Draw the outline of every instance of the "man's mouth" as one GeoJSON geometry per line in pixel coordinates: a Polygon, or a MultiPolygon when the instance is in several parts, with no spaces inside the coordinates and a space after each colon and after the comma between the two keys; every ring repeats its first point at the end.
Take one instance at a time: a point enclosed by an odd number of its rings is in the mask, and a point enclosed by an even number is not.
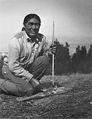
{"type": "Polygon", "coordinates": [[[38,30],[30,30],[30,34],[34,34],[34,35],[38,33],[38,30]]]}

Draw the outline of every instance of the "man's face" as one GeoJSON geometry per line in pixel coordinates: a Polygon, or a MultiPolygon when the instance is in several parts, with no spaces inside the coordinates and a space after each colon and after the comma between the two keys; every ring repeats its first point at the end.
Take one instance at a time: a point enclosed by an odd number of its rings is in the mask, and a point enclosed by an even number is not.
{"type": "Polygon", "coordinates": [[[29,36],[29,37],[34,36],[36,36],[38,34],[40,26],[40,22],[35,18],[33,18],[29,20],[25,25],[25,29],[27,33],[29,36]]]}

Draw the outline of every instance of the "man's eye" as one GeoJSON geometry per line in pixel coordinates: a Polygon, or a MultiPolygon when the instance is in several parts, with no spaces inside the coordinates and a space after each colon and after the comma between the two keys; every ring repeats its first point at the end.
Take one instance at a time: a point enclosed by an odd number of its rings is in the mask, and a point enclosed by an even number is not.
{"type": "Polygon", "coordinates": [[[31,26],[35,24],[33,23],[29,23],[30,26],[31,24],[31,26]]]}
{"type": "Polygon", "coordinates": [[[32,25],[30,26],[34,25],[39,26],[41,24],[37,23],[28,23],[28,25],[32,25]]]}

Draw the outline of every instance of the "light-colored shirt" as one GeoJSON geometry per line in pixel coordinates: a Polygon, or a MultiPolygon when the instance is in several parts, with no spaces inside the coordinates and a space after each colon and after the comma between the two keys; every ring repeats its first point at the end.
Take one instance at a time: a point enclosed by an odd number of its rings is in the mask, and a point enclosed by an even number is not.
{"type": "Polygon", "coordinates": [[[44,53],[47,54],[48,54],[49,49],[50,45],[47,43],[46,38],[44,35],[40,34],[38,34],[38,38],[37,39],[38,43],[33,42],[26,40],[29,38],[25,31],[21,31],[21,32],[15,35],[10,41],[9,45],[8,60],[8,65],[10,70],[14,75],[24,77],[22,78],[27,78],[29,80],[34,76],[30,73],[29,72],[27,69],[28,66],[30,66],[28,65],[32,63],[39,54],[42,49],[44,53]]]}

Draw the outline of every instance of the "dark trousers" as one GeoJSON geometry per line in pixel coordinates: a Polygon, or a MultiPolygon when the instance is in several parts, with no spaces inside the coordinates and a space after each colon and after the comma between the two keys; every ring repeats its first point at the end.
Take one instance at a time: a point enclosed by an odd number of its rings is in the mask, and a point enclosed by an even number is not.
{"type": "MultiPolygon", "coordinates": [[[[1,90],[7,94],[10,94],[18,96],[28,95],[32,95],[33,91],[33,89],[32,85],[25,80],[22,79],[22,78],[14,76],[9,70],[8,66],[4,65],[2,70],[3,76],[4,74],[5,79],[1,79],[0,82],[0,84],[1,90]]],[[[49,63],[49,59],[48,57],[44,55],[45,56],[40,56],[29,66],[27,70],[32,74],[33,74],[34,78],[37,78],[35,79],[40,80],[45,73],[47,69],[49,63]]]]}

